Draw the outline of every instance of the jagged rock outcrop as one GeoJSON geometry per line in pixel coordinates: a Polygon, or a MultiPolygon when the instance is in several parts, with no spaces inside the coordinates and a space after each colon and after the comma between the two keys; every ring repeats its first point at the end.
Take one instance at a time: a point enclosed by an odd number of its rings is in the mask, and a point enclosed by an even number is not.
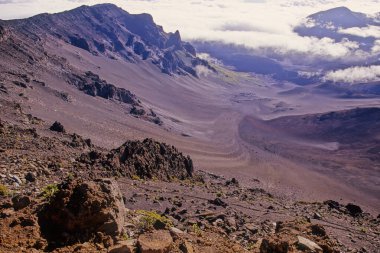
{"type": "Polygon", "coordinates": [[[90,71],[89,71],[82,75],[70,74],[68,78],[68,82],[76,87],[80,90],[89,95],[94,97],[98,96],[107,99],[111,99],[125,103],[135,105],[139,104],[137,97],[129,91],[123,88],[116,87],[115,85],[108,83],[104,80],[103,80],[97,75],[90,71]]]}
{"type": "Polygon", "coordinates": [[[22,20],[10,21],[6,24],[12,26],[16,31],[40,41],[45,33],[58,39],[96,55],[103,55],[115,59],[122,59],[132,62],[136,62],[140,60],[148,60],[159,67],[163,72],[170,75],[175,74],[185,75],[190,74],[196,76],[196,72],[191,64],[197,58],[195,49],[191,44],[182,41],[179,31],[172,33],[166,33],[161,26],[155,24],[152,16],[148,14],[131,14],[112,4],[101,4],[92,6],[82,6],[70,11],[54,14],[43,14],[22,20]]]}
{"type": "Polygon", "coordinates": [[[193,171],[193,162],[189,156],[185,156],[174,147],[166,144],[157,142],[151,139],[146,139],[143,141],[128,141],[120,147],[111,151],[106,155],[91,155],[91,153],[82,156],[82,160],[93,165],[105,168],[112,173],[121,174],[121,175],[130,177],[137,176],[144,179],[151,179],[170,180],[174,178],[181,179],[181,180],[192,177],[193,171]]]}
{"type": "Polygon", "coordinates": [[[0,24],[0,42],[2,40],[5,34],[5,30],[0,24]]]}
{"type": "Polygon", "coordinates": [[[95,234],[99,232],[107,236],[116,236],[121,235],[124,223],[125,209],[122,195],[116,182],[110,179],[101,179],[93,181],[80,181],[82,180],[73,181],[69,180],[60,184],[57,192],[44,206],[39,212],[39,222],[42,234],[52,245],[56,242],[63,245],[54,245],[58,246],[87,241],[93,238],[95,234]]]}
{"type": "Polygon", "coordinates": [[[56,121],[50,126],[49,130],[50,129],[52,131],[57,132],[64,133],[66,132],[64,127],[60,122],[56,121]]]}

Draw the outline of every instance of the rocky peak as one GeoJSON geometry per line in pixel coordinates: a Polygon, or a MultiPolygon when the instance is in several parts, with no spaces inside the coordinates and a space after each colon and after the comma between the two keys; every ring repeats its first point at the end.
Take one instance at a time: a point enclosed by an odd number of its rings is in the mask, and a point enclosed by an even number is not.
{"type": "Polygon", "coordinates": [[[160,68],[163,73],[171,74],[181,74],[185,75],[189,74],[196,75],[192,62],[196,59],[196,53],[194,47],[189,44],[182,41],[179,31],[172,33],[166,33],[163,28],[155,23],[152,16],[146,13],[140,14],[131,14],[112,4],[101,4],[92,6],[82,6],[72,10],[54,14],[42,14],[28,19],[11,21],[7,23],[26,36],[33,36],[39,40],[42,39],[44,34],[48,34],[59,40],[62,40],[74,46],[87,51],[93,54],[136,63],[142,60],[151,62],[160,68]],[[170,60],[167,56],[171,54],[170,60]]]}
{"type": "Polygon", "coordinates": [[[365,14],[351,11],[348,7],[339,7],[331,9],[325,11],[319,12],[309,16],[308,19],[314,20],[318,24],[328,24],[332,25],[336,27],[348,28],[353,27],[362,27],[367,26],[370,20],[365,14]]]}
{"type": "Polygon", "coordinates": [[[170,33],[169,36],[169,38],[167,42],[166,43],[166,47],[173,47],[173,45],[175,49],[180,49],[182,47],[182,43],[181,36],[178,30],[174,33],[170,33]]]}

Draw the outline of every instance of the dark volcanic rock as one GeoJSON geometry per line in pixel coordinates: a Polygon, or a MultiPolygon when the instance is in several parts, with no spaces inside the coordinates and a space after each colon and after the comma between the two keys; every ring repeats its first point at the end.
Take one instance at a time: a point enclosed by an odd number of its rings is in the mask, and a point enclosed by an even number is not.
{"type": "Polygon", "coordinates": [[[3,26],[0,25],[0,42],[5,36],[6,32],[3,26]]]}
{"type": "Polygon", "coordinates": [[[87,94],[95,97],[98,96],[107,99],[111,99],[125,103],[137,105],[139,103],[135,95],[129,91],[123,88],[119,88],[113,85],[108,83],[104,80],[100,79],[100,77],[90,71],[87,71],[84,76],[77,75],[73,74],[69,76],[69,83],[75,86],[80,90],[87,94]]]}
{"type": "Polygon", "coordinates": [[[170,34],[168,41],[166,43],[166,47],[174,47],[176,49],[181,49],[182,47],[182,43],[180,34],[178,30],[174,33],[170,34]]]}
{"type": "Polygon", "coordinates": [[[52,244],[59,242],[63,245],[74,243],[80,241],[82,242],[90,240],[98,232],[111,236],[116,236],[121,234],[124,222],[125,209],[121,193],[116,182],[109,179],[98,180],[85,182],[80,180],[76,181],[68,181],[64,182],[58,186],[58,191],[53,198],[38,212],[39,222],[43,236],[52,244]]]}
{"type": "Polygon", "coordinates": [[[145,110],[141,108],[136,108],[138,107],[133,106],[130,111],[130,114],[135,115],[141,116],[145,114],[146,114],[145,110]]]}
{"type": "Polygon", "coordinates": [[[356,217],[363,213],[363,212],[360,206],[355,205],[355,204],[350,203],[346,205],[346,208],[347,210],[350,214],[351,215],[355,217],[356,217]]]}
{"type": "Polygon", "coordinates": [[[89,45],[85,39],[83,38],[78,37],[74,36],[69,36],[70,42],[71,44],[75,46],[83,49],[87,51],[90,51],[90,49],[89,45]]]}
{"type": "Polygon", "coordinates": [[[225,208],[229,205],[219,198],[217,198],[213,200],[209,200],[209,203],[217,206],[221,206],[225,208]]]}
{"type": "Polygon", "coordinates": [[[170,180],[173,178],[184,179],[192,177],[193,169],[193,162],[189,156],[186,157],[175,148],[175,147],[154,141],[151,139],[146,139],[143,141],[129,141],[127,142],[117,149],[111,151],[104,160],[100,163],[112,171],[117,171],[123,175],[130,176],[136,175],[142,178],[150,179],[155,178],[163,180],[170,180]]]}
{"type": "Polygon", "coordinates": [[[65,131],[64,127],[60,122],[56,121],[55,121],[51,127],[49,129],[52,131],[63,133],[65,133],[65,131]]]}
{"type": "Polygon", "coordinates": [[[30,205],[31,201],[29,197],[27,196],[16,195],[16,196],[12,198],[12,200],[13,206],[16,211],[24,208],[30,205]]]}
{"type": "Polygon", "coordinates": [[[330,200],[328,200],[324,202],[324,204],[329,206],[329,208],[334,209],[340,210],[341,206],[342,207],[340,203],[336,201],[330,200]]]}
{"type": "Polygon", "coordinates": [[[289,243],[286,241],[279,241],[281,242],[275,241],[271,241],[267,239],[263,239],[263,240],[260,247],[260,253],[287,253],[289,249],[289,243]]]}

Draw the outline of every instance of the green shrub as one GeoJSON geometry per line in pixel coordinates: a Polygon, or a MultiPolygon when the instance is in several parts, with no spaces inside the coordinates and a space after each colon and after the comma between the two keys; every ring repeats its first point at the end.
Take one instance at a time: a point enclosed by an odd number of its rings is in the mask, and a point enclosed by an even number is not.
{"type": "Polygon", "coordinates": [[[133,175],[132,178],[132,180],[139,181],[142,179],[137,175],[133,175]]]}
{"type": "Polygon", "coordinates": [[[42,191],[41,196],[45,199],[49,199],[53,198],[58,191],[58,187],[57,184],[50,184],[46,186],[42,189],[42,191]]]}
{"type": "Polygon", "coordinates": [[[9,189],[4,185],[0,184],[0,196],[7,196],[9,193],[9,189]]]}
{"type": "Polygon", "coordinates": [[[159,214],[153,211],[140,210],[136,212],[138,213],[137,214],[141,215],[141,217],[139,221],[138,227],[143,230],[161,229],[163,229],[168,228],[172,226],[172,224],[171,220],[166,217],[159,214]]]}
{"type": "Polygon", "coordinates": [[[201,236],[202,234],[202,230],[197,224],[193,224],[192,229],[194,233],[198,236],[201,236]]]}

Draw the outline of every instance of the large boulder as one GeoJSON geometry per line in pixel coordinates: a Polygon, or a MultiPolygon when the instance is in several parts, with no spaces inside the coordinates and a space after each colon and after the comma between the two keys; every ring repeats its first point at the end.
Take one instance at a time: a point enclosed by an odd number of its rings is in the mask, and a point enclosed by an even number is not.
{"type": "Polygon", "coordinates": [[[58,186],[58,191],[45,205],[39,213],[39,222],[43,236],[49,241],[65,245],[77,242],[82,242],[90,240],[95,234],[100,232],[106,236],[116,236],[121,235],[124,223],[125,209],[122,195],[116,182],[110,179],[102,179],[93,181],[71,180],[64,182],[58,186]]]}
{"type": "Polygon", "coordinates": [[[350,203],[346,205],[346,208],[348,212],[351,216],[356,217],[360,216],[363,212],[360,206],[350,203]]]}
{"type": "Polygon", "coordinates": [[[323,250],[319,245],[312,241],[306,238],[301,236],[297,236],[298,244],[299,249],[306,251],[316,252],[323,252],[323,250]]]}
{"type": "Polygon", "coordinates": [[[48,128],[52,131],[63,133],[65,133],[65,131],[64,127],[60,122],[56,121],[50,126],[52,127],[48,128]]]}
{"type": "Polygon", "coordinates": [[[173,240],[169,232],[165,230],[159,230],[155,231],[151,232],[153,233],[148,233],[140,235],[137,243],[138,245],[139,252],[144,253],[169,253],[173,243],[173,240]]]}

